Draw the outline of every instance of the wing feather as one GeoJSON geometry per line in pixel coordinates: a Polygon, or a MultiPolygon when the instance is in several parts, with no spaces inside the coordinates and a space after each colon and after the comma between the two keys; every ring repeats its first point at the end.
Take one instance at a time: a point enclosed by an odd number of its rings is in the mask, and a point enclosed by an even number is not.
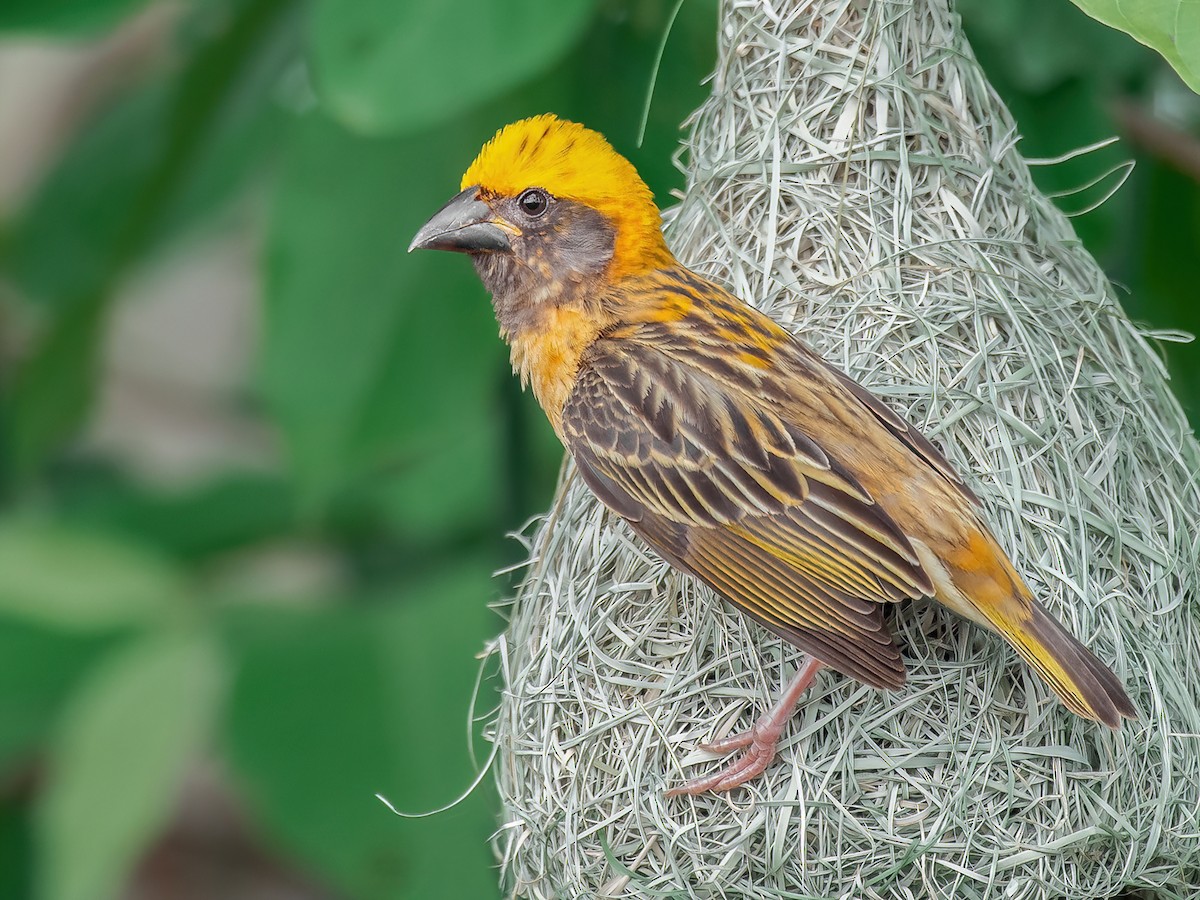
{"type": "Polygon", "coordinates": [[[774,403],[717,379],[682,356],[636,341],[603,338],[591,346],[563,412],[561,432],[585,480],[598,496],[671,562],[692,573],[742,610],[843,673],[880,687],[902,684],[905,670],[883,620],[881,603],[932,593],[933,588],[908,539],[843,465],[774,403]]]}
{"type": "Polygon", "coordinates": [[[650,516],[632,527],[672,562],[707,584],[756,621],[844,674],[878,688],[896,688],[905,682],[905,671],[900,655],[882,619],[882,606],[839,591],[819,581],[808,578],[752,544],[727,531],[687,529],[650,516]]]}

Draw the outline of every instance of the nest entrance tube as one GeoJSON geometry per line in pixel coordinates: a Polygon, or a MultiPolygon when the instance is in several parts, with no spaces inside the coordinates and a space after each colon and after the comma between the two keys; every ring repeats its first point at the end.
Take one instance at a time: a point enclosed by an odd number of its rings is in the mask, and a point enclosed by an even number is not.
{"type": "Polygon", "coordinates": [[[1061,213],[1036,189],[1016,148],[1017,128],[984,78],[945,0],[724,1],[714,93],[690,122],[685,199],[668,214],[668,241],[681,260],[759,306],[926,431],[981,497],[994,530],[1043,604],[1121,676],[1142,716],[1117,733],[1069,714],[1002,641],[932,603],[904,603],[888,614],[910,673],[905,689],[883,693],[828,673],[806,695],[768,772],[736,795],[664,799],[663,791],[712,766],[695,745],[749,727],[795,670],[801,655],[668,567],[567,472],[551,512],[534,530],[527,576],[512,603],[510,629],[499,647],[506,692],[495,725],[503,819],[496,840],[506,891],[517,897],[560,897],[1105,898],[1136,889],[1142,897],[1192,899],[1200,882],[1200,721],[1195,674],[1200,668],[1200,453],[1156,357],[1061,213]]]}

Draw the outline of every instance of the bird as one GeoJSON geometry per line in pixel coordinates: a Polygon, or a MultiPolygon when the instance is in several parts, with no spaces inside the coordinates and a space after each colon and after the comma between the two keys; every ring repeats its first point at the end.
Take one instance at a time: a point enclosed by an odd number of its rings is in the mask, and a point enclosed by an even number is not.
{"type": "Polygon", "coordinates": [[[714,281],[682,265],[668,248],[652,192],[632,165],[598,132],[549,113],[507,124],[484,145],[461,179],[460,191],[417,232],[409,248],[468,253],[487,291],[521,385],[530,387],[589,489],[669,564],[702,582],[740,611],[804,652],[803,661],[775,704],[745,732],[700,746],[719,753],[742,752],[723,767],[665,792],[670,796],[729,791],[765,772],[801,696],[825,666],[877,689],[898,690],[905,684],[906,665],[882,615],[885,605],[928,597],[1004,638],[1071,712],[1113,728],[1138,715],[1119,678],[1040,604],[988,526],[981,501],[938,449],[914,426],[780,325],[714,281]]]}

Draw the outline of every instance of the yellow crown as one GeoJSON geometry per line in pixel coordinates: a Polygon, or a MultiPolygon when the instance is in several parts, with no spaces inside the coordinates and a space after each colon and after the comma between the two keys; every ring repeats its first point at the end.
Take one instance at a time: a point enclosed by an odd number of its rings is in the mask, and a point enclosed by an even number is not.
{"type": "Polygon", "coordinates": [[[631,163],[615,151],[602,135],[579,124],[546,114],[515,122],[501,129],[484,147],[463,176],[461,188],[478,185],[486,192],[499,196],[515,196],[529,187],[539,187],[558,198],[582,203],[602,213],[616,231],[616,244],[610,278],[667,265],[671,259],[661,235],[661,218],[652,193],[631,163]]]}

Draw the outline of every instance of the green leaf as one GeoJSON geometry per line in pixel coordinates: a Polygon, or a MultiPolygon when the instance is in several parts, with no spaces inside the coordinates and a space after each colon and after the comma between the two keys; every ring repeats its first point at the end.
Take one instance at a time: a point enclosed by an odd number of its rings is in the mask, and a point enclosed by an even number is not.
{"type": "MultiPolygon", "coordinates": [[[[990,80],[1011,79],[1026,98],[1031,93],[1041,95],[1073,79],[1095,86],[1108,99],[1121,81],[1160,63],[1149,50],[1092,18],[1073,4],[1040,0],[1009,0],[999,3],[988,0],[963,0],[955,5],[971,43],[990,80]],[[1095,65],[1100,58],[1105,62],[1102,67],[1095,65]]],[[[1060,135],[1071,140],[1069,130],[1060,129],[1060,135]]],[[[1026,132],[1024,119],[1020,118],[1023,138],[1026,132]]]]}
{"type": "MultiPolygon", "coordinates": [[[[300,15],[289,11],[264,30],[245,60],[218,54],[211,48],[198,50],[190,68],[176,80],[155,80],[106,109],[76,136],[21,215],[3,249],[6,270],[28,300],[57,310],[109,279],[114,260],[124,254],[125,231],[139,194],[152,185],[169,188],[170,196],[156,198],[163,206],[155,227],[146,231],[140,253],[152,253],[211,212],[243,186],[275,151],[287,115],[278,103],[283,72],[295,62],[300,38],[300,15]],[[183,128],[181,105],[198,99],[183,96],[188,73],[215,56],[223,65],[240,67],[205,124],[203,135],[191,135],[200,144],[173,187],[156,182],[156,169],[166,157],[172,128],[183,128]]],[[[198,20],[186,30],[207,33],[214,26],[198,20]]]]}
{"type": "MultiPolygon", "coordinates": [[[[1146,203],[1141,219],[1146,223],[1135,235],[1139,271],[1135,273],[1142,288],[1122,300],[1132,317],[1152,327],[1184,331],[1194,335],[1200,334],[1200,307],[1196,302],[1196,286],[1200,281],[1200,257],[1195,250],[1200,244],[1200,193],[1194,180],[1160,160],[1139,160],[1139,166],[1145,179],[1142,194],[1146,203]]],[[[1200,344],[1194,340],[1188,343],[1170,343],[1163,347],[1173,378],[1173,389],[1190,413],[1194,423],[1200,418],[1200,344]]]]}
{"type": "Polygon", "coordinates": [[[221,697],[222,663],[209,639],[203,635],[160,634],[142,640],[108,660],[81,689],[66,712],[52,758],[49,779],[41,800],[37,824],[40,884],[39,900],[97,900],[115,895],[129,869],[170,816],[183,775],[209,733],[221,697]]]}
{"type": "Polygon", "coordinates": [[[9,796],[0,796],[0,896],[8,900],[29,900],[33,897],[32,834],[31,817],[27,799],[19,795],[9,796]]]}
{"type": "Polygon", "coordinates": [[[0,31],[55,33],[71,36],[94,31],[113,25],[136,8],[145,4],[146,0],[6,0],[0,7],[0,31]]]}
{"type": "Polygon", "coordinates": [[[423,440],[416,437],[409,443],[409,451],[400,462],[402,477],[374,479],[362,492],[374,491],[376,505],[381,507],[400,538],[421,547],[456,539],[469,524],[482,524],[487,514],[495,511],[502,478],[498,451],[500,423],[495,412],[482,412],[480,417],[452,423],[433,431],[423,440]]]}
{"type": "Polygon", "coordinates": [[[151,176],[156,161],[161,154],[170,97],[169,85],[157,82],[117,102],[78,134],[34,194],[3,245],[5,270],[26,300],[57,310],[108,278],[111,259],[118,254],[123,220],[129,215],[130,199],[151,176]]]}
{"type": "Polygon", "coordinates": [[[111,538],[52,524],[12,520],[0,523],[0,613],[68,631],[108,630],[162,621],[180,608],[186,591],[178,572],[157,558],[111,538]]]}
{"type": "Polygon", "coordinates": [[[14,378],[11,396],[7,398],[9,409],[0,409],[0,422],[9,425],[9,433],[3,437],[11,458],[12,474],[0,470],[0,476],[21,478],[33,472],[55,444],[70,432],[89,409],[94,387],[105,293],[92,293],[50,325],[48,332],[14,378]]]}
{"type": "Polygon", "coordinates": [[[60,517],[95,530],[124,536],[181,560],[196,561],[292,532],[296,522],[292,488],[277,475],[231,471],[199,484],[168,490],[138,483],[119,474],[97,471],[74,471],[63,487],[57,507],[60,517]]]}
{"type": "Polygon", "coordinates": [[[352,129],[367,134],[397,133],[435,125],[502,93],[551,66],[578,40],[593,15],[596,0],[461,0],[451,3],[418,2],[396,3],[391,0],[318,0],[312,19],[312,53],[318,91],[338,119],[352,129]]]}
{"type": "MultiPolygon", "coordinates": [[[[230,621],[231,643],[240,661],[231,699],[226,740],[231,767],[260,823],[280,844],[356,900],[421,900],[432,897],[495,897],[498,891],[487,839],[496,825],[488,808],[488,784],[450,812],[419,821],[399,820],[373,797],[377,791],[408,810],[442,806],[465,790],[475,774],[465,747],[465,728],[481,643],[501,626],[485,605],[495,591],[484,563],[460,559],[452,571],[397,593],[371,596],[372,606],[303,614],[275,608],[243,609],[230,621]]],[[[487,709],[494,701],[484,698],[478,708],[487,709]]]]}
{"type": "MultiPolygon", "coordinates": [[[[112,642],[113,638],[106,635],[64,633],[6,617],[0,617],[0,771],[44,741],[62,703],[81,675],[112,642]]],[[[0,898],[9,896],[0,889],[0,898]]]]}
{"type": "MultiPolygon", "coordinates": [[[[405,254],[404,248],[421,223],[455,193],[460,172],[479,137],[463,127],[404,141],[356,138],[317,114],[300,123],[282,172],[268,242],[267,291],[262,379],[265,395],[284,432],[305,507],[320,509],[345,487],[370,483],[373,491],[386,479],[421,478],[427,458],[460,437],[465,424],[485,435],[496,435],[495,407],[504,354],[484,291],[467,260],[443,254],[405,254]]],[[[489,468],[489,455],[497,453],[493,438],[471,442],[462,473],[489,468]]],[[[485,496],[474,502],[485,508],[491,501],[485,496]]]]}
{"type": "Polygon", "coordinates": [[[1130,35],[1140,42],[1158,51],[1173,67],[1184,81],[1195,91],[1200,92],[1200,3],[1195,0],[1072,0],[1077,6],[1096,19],[1130,35]]]}

